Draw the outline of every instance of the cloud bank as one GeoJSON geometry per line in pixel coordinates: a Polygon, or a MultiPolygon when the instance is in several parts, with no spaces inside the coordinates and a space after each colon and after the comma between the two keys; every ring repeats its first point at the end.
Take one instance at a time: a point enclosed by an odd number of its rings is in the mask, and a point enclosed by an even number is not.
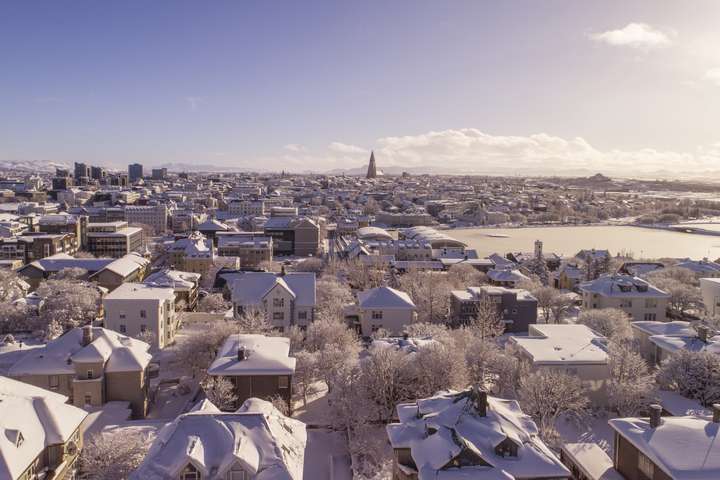
{"type": "Polygon", "coordinates": [[[598,42],[613,46],[618,46],[629,47],[639,49],[648,49],[669,46],[672,42],[668,34],[645,23],[631,23],[621,29],[611,30],[599,33],[590,34],[590,38],[598,42]]]}

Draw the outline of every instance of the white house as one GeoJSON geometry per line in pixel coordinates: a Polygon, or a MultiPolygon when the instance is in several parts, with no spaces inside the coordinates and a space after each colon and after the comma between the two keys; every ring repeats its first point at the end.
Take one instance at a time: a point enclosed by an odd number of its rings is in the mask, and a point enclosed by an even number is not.
{"type": "Polygon", "coordinates": [[[621,274],[613,274],[611,275],[603,275],[594,280],[581,283],[579,287],[583,301],[583,308],[588,309],[618,308],[624,311],[636,321],[665,321],[667,306],[670,295],[654,286],[642,278],[621,274]]]}
{"type": "Polygon", "coordinates": [[[253,398],[246,401],[236,412],[224,413],[207,400],[202,401],[188,413],[181,415],[160,430],[140,467],[129,476],[130,480],[164,480],[168,479],[197,480],[234,480],[267,479],[302,480],[307,436],[304,423],[285,416],[269,402],[253,398]]]}
{"type": "Polygon", "coordinates": [[[605,344],[605,338],[598,335],[585,325],[577,324],[538,324],[529,326],[529,332],[527,337],[514,336],[510,338],[507,348],[517,356],[530,362],[532,370],[548,369],[563,371],[567,374],[577,376],[589,390],[591,399],[595,405],[604,405],[607,401],[606,385],[611,375],[607,350],[605,344]]]}
{"type": "Polygon", "coordinates": [[[382,328],[387,330],[393,335],[400,335],[404,327],[414,321],[416,314],[416,306],[407,293],[389,287],[383,286],[358,293],[358,313],[361,335],[369,336],[378,329],[382,328]]]}
{"type": "Polygon", "coordinates": [[[142,337],[155,348],[161,349],[173,343],[179,317],[175,312],[175,294],[173,288],[163,288],[137,283],[124,283],[104,298],[103,303],[105,314],[105,327],[135,338],[142,337]]]}
{"type": "Polygon", "coordinates": [[[246,311],[258,310],[265,313],[267,319],[274,328],[283,331],[294,325],[304,328],[313,321],[316,302],[316,281],[314,273],[301,272],[283,273],[278,274],[270,272],[243,272],[228,278],[235,317],[239,318],[246,311]]]}
{"type": "Polygon", "coordinates": [[[720,315],[720,278],[700,278],[700,287],[705,309],[708,315],[713,316],[720,315]]]}
{"type": "Polygon", "coordinates": [[[682,321],[671,321],[667,322],[653,321],[636,321],[631,323],[634,338],[638,341],[639,351],[642,355],[649,363],[654,364],[658,363],[657,346],[651,339],[657,336],[671,337],[672,336],[683,337],[696,336],[696,331],[692,327],[690,322],[682,321]]]}
{"type": "Polygon", "coordinates": [[[685,268],[691,270],[697,277],[720,277],[720,264],[716,263],[705,258],[704,259],[696,261],[695,260],[687,259],[675,264],[675,266],[685,268]]]}

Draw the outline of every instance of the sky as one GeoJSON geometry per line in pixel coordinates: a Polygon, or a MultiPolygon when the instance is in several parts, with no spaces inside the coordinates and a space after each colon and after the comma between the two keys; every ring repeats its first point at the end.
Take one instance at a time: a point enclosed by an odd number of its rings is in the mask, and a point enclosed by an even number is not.
{"type": "Polygon", "coordinates": [[[0,5],[0,160],[82,162],[117,167],[137,162],[150,166],[171,163],[268,170],[317,171],[363,166],[374,149],[379,167],[446,169],[448,173],[561,174],[583,171],[620,175],[681,175],[720,173],[720,4],[717,0],[675,1],[465,1],[383,0],[273,1],[65,1],[1,0],[0,5]]]}

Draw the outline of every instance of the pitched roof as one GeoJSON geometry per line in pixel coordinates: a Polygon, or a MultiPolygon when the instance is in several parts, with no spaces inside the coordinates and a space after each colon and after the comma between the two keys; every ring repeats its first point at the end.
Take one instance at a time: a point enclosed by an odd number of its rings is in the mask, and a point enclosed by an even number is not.
{"type": "Polygon", "coordinates": [[[220,349],[216,358],[207,370],[209,375],[241,376],[250,375],[293,375],[295,370],[296,359],[289,356],[290,340],[285,337],[269,337],[259,334],[235,334],[228,337],[220,349]],[[238,361],[238,352],[242,348],[246,353],[246,358],[238,361]]]}
{"type": "Polygon", "coordinates": [[[407,309],[413,309],[417,307],[407,293],[386,286],[382,286],[358,293],[358,303],[361,308],[396,309],[394,308],[407,309]]]}
{"type": "Polygon", "coordinates": [[[293,272],[283,275],[270,272],[240,272],[227,277],[232,293],[232,301],[239,305],[260,305],[264,297],[278,284],[289,291],[295,298],[296,306],[314,306],[316,302],[316,283],[315,274],[310,272],[293,272]]]}

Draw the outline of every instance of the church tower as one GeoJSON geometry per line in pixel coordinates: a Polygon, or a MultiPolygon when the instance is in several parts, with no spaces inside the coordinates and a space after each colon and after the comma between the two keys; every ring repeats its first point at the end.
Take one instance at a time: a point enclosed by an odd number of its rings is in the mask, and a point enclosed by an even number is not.
{"type": "Polygon", "coordinates": [[[376,178],[377,176],[377,172],[376,163],[373,150],[371,153],[366,178],[370,179],[371,178],[376,178]]]}

